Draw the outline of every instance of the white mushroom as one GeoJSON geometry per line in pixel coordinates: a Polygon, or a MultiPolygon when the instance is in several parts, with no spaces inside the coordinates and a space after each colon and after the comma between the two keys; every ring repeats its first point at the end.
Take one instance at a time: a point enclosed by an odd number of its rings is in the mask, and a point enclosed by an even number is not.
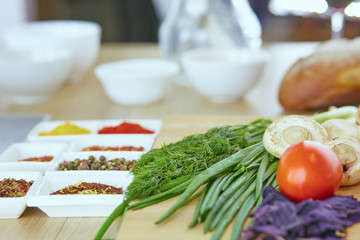
{"type": "Polygon", "coordinates": [[[358,129],[359,127],[353,122],[347,121],[349,120],[339,119],[330,119],[321,124],[326,130],[328,132],[329,138],[332,138],[340,136],[358,138],[358,129]]]}
{"type": "Polygon", "coordinates": [[[323,143],[328,140],[328,135],[326,130],[319,123],[312,119],[308,117],[297,115],[291,115],[282,117],[274,121],[267,129],[264,134],[263,139],[264,146],[267,151],[276,157],[280,158],[287,148],[302,141],[309,140],[318,142],[323,143]]]}
{"type": "Polygon", "coordinates": [[[335,137],[326,143],[338,156],[343,167],[343,175],[341,183],[341,186],[346,186],[355,184],[360,182],[360,141],[354,138],[348,137],[335,137]]]}

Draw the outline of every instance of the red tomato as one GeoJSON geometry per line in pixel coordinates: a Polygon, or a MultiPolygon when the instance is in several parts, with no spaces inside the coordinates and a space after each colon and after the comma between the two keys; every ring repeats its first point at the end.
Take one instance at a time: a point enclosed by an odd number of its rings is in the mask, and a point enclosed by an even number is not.
{"type": "Polygon", "coordinates": [[[316,200],[326,199],[334,195],[338,188],[339,188],[343,173],[341,164],[335,152],[326,146],[317,142],[307,141],[303,141],[288,148],[281,157],[277,171],[276,179],[281,192],[290,199],[297,202],[310,198],[316,200]]]}

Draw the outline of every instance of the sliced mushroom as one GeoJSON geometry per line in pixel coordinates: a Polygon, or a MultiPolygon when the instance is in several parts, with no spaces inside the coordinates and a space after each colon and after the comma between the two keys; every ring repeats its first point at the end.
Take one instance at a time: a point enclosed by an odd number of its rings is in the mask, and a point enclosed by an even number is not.
{"type": "Polygon", "coordinates": [[[267,129],[264,134],[263,139],[264,146],[267,151],[276,157],[280,158],[287,148],[302,141],[309,140],[318,142],[323,143],[328,140],[328,135],[326,130],[319,123],[312,119],[308,117],[297,115],[291,115],[282,117],[274,121],[267,129]]]}
{"type": "Polygon", "coordinates": [[[332,138],[340,136],[358,138],[358,126],[354,123],[347,120],[341,119],[330,119],[321,124],[326,130],[328,132],[329,138],[332,138]]]}
{"type": "Polygon", "coordinates": [[[354,138],[350,137],[335,137],[326,143],[337,155],[343,167],[343,175],[341,183],[341,186],[345,186],[352,185],[356,184],[360,182],[360,141],[354,138]]]}

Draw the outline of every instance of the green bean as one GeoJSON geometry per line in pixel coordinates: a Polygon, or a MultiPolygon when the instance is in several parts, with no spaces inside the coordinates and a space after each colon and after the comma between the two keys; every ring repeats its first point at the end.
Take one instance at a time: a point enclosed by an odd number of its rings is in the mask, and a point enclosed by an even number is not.
{"type": "Polygon", "coordinates": [[[248,153],[253,152],[255,154],[263,149],[264,149],[263,142],[258,143],[241,150],[234,154],[214,164],[195,177],[191,183],[175,204],[155,223],[158,224],[164,221],[174,213],[185,204],[188,200],[198,189],[201,186],[215,176],[222,172],[227,171],[232,167],[234,167],[239,161],[253,157],[248,153]]]}
{"type": "Polygon", "coordinates": [[[167,182],[162,185],[159,189],[160,192],[164,192],[169,190],[175,187],[184,182],[188,181],[188,180],[193,178],[196,175],[185,175],[187,176],[182,176],[167,182]]]}
{"type": "Polygon", "coordinates": [[[268,165],[269,161],[268,154],[266,154],[261,157],[262,159],[261,163],[260,164],[257,174],[256,181],[255,200],[257,200],[261,194],[262,192],[263,180],[264,174],[268,165]]]}
{"type": "MultiPolygon", "coordinates": [[[[271,185],[273,182],[276,176],[276,173],[273,173],[268,179],[263,187],[262,191],[263,191],[265,187],[271,185]]],[[[258,199],[256,201],[256,208],[261,204],[263,197],[262,199],[262,195],[260,195],[258,199]]]]}
{"type": "Polygon", "coordinates": [[[255,205],[255,200],[256,196],[253,192],[245,201],[238,212],[234,222],[233,227],[231,238],[231,240],[235,240],[238,239],[242,230],[243,225],[246,219],[255,205]]]}
{"type": "Polygon", "coordinates": [[[241,176],[232,183],[219,197],[216,202],[214,206],[210,211],[208,215],[205,220],[204,227],[205,232],[209,229],[210,229],[210,225],[214,219],[215,217],[219,215],[218,212],[226,203],[229,199],[229,198],[235,194],[235,192],[239,192],[241,187],[255,177],[256,170],[252,170],[247,173],[241,176]]]}
{"type": "Polygon", "coordinates": [[[160,198],[161,197],[157,197],[157,195],[154,196],[138,202],[129,206],[129,209],[134,210],[138,210],[155,204],[166,200],[172,198],[181,194],[185,191],[186,187],[182,188],[177,191],[173,191],[170,193],[168,193],[160,198]]]}
{"type": "Polygon", "coordinates": [[[180,194],[185,191],[185,188],[191,183],[192,179],[189,179],[184,182],[173,188],[167,191],[153,196],[140,201],[132,205],[131,206],[132,209],[139,209],[162,201],[171,198],[165,196],[171,196],[173,197],[180,194]],[[138,207],[138,206],[142,206],[143,207],[138,207]],[[175,196],[174,194],[175,192],[175,196]]]}
{"type": "MultiPolygon", "coordinates": [[[[223,196],[225,197],[217,202],[220,207],[216,208],[218,206],[215,206],[209,214],[208,217],[211,220],[205,219],[204,229],[211,230],[212,230],[222,221],[222,217],[229,208],[232,208],[232,206],[236,200],[237,199],[242,196],[240,196],[245,191],[246,192],[253,182],[256,184],[256,182],[254,182],[255,176],[255,174],[250,177],[252,178],[247,179],[245,184],[238,190],[234,193],[228,193],[227,192],[228,196],[223,196]],[[213,221],[210,224],[209,221],[213,221]]],[[[278,161],[274,161],[265,171],[263,179],[266,180],[275,173],[278,163],[278,161]]]]}
{"type": "MultiPolygon", "coordinates": [[[[254,182],[256,176],[254,173],[248,181],[246,181],[244,185],[231,196],[227,200],[221,207],[216,215],[210,218],[210,217],[208,218],[212,220],[211,224],[210,224],[206,226],[209,229],[206,229],[207,230],[212,230],[219,224],[221,220],[223,215],[226,214],[227,211],[232,208],[232,207],[235,203],[239,197],[240,197],[247,192],[253,182],[254,182]]],[[[204,225],[204,229],[205,231],[205,224],[204,225]]]]}
{"type": "Polygon", "coordinates": [[[208,183],[207,185],[210,185],[209,189],[201,206],[200,211],[200,215],[204,215],[209,201],[211,196],[222,179],[220,177],[215,180],[208,183]]]}
{"type": "Polygon", "coordinates": [[[244,202],[244,200],[248,198],[250,194],[252,194],[255,190],[256,183],[257,182],[253,181],[251,183],[245,191],[240,197],[238,197],[232,206],[228,209],[224,215],[222,215],[221,220],[217,226],[211,239],[212,240],[216,240],[220,239],[220,238],[223,233],[225,229],[232,220],[236,213],[237,213],[244,202]]]}
{"type": "MultiPolygon", "coordinates": [[[[222,188],[222,191],[226,190],[229,186],[234,180],[235,178],[235,174],[238,172],[236,172],[233,174],[227,179],[222,188]]],[[[239,169],[238,171],[240,171],[239,169]]]]}
{"type": "Polygon", "coordinates": [[[244,173],[247,172],[247,168],[245,166],[241,166],[241,168],[236,171],[233,175],[234,179],[235,178],[244,173]]]}
{"type": "MultiPolygon", "coordinates": [[[[266,151],[261,143],[262,147],[261,149],[256,148],[254,149],[249,153],[247,158],[243,158],[237,165],[236,167],[238,170],[241,166],[245,166],[246,167],[253,162],[254,162],[255,159],[259,159],[257,158],[262,155],[266,151]]],[[[255,145],[257,145],[256,143],[255,145]]],[[[253,144],[252,146],[254,146],[253,144]]]]}
{"type": "Polygon", "coordinates": [[[197,204],[192,221],[190,223],[188,226],[189,227],[193,227],[197,224],[199,220],[200,210],[202,203],[207,193],[210,186],[208,183],[203,190],[201,194],[197,203],[197,204]]]}
{"type": "Polygon", "coordinates": [[[211,185],[211,186],[202,205],[200,212],[200,213],[203,217],[213,206],[214,205],[217,198],[221,191],[222,187],[226,181],[230,176],[229,172],[222,177],[217,178],[211,185]]]}

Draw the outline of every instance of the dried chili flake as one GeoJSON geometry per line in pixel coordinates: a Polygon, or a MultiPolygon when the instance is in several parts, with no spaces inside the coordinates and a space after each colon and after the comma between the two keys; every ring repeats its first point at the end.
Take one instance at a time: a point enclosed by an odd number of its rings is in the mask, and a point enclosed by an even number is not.
{"type": "Polygon", "coordinates": [[[19,160],[19,161],[24,162],[50,162],[53,158],[53,156],[43,156],[39,157],[33,157],[19,160]]]}
{"type": "Polygon", "coordinates": [[[51,195],[66,195],[85,194],[123,194],[123,189],[121,188],[117,188],[113,186],[108,185],[99,183],[94,183],[80,182],[74,185],[70,185],[57,191],[50,194],[51,195]]]}
{"type": "Polygon", "coordinates": [[[25,196],[25,195],[33,183],[35,181],[27,181],[23,179],[17,180],[13,178],[5,178],[1,181],[0,182],[0,197],[21,197],[25,196]]]}
{"type": "Polygon", "coordinates": [[[140,146],[141,147],[127,146],[115,147],[109,146],[105,146],[93,145],[95,146],[90,146],[83,149],[81,150],[84,151],[144,151],[144,147],[140,146]]]}
{"type": "Polygon", "coordinates": [[[128,134],[152,134],[155,132],[154,131],[147,129],[143,127],[140,124],[125,122],[122,123],[116,126],[113,126],[105,127],[99,130],[98,131],[99,134],[121,134],[119,133],[128,134]]]}

